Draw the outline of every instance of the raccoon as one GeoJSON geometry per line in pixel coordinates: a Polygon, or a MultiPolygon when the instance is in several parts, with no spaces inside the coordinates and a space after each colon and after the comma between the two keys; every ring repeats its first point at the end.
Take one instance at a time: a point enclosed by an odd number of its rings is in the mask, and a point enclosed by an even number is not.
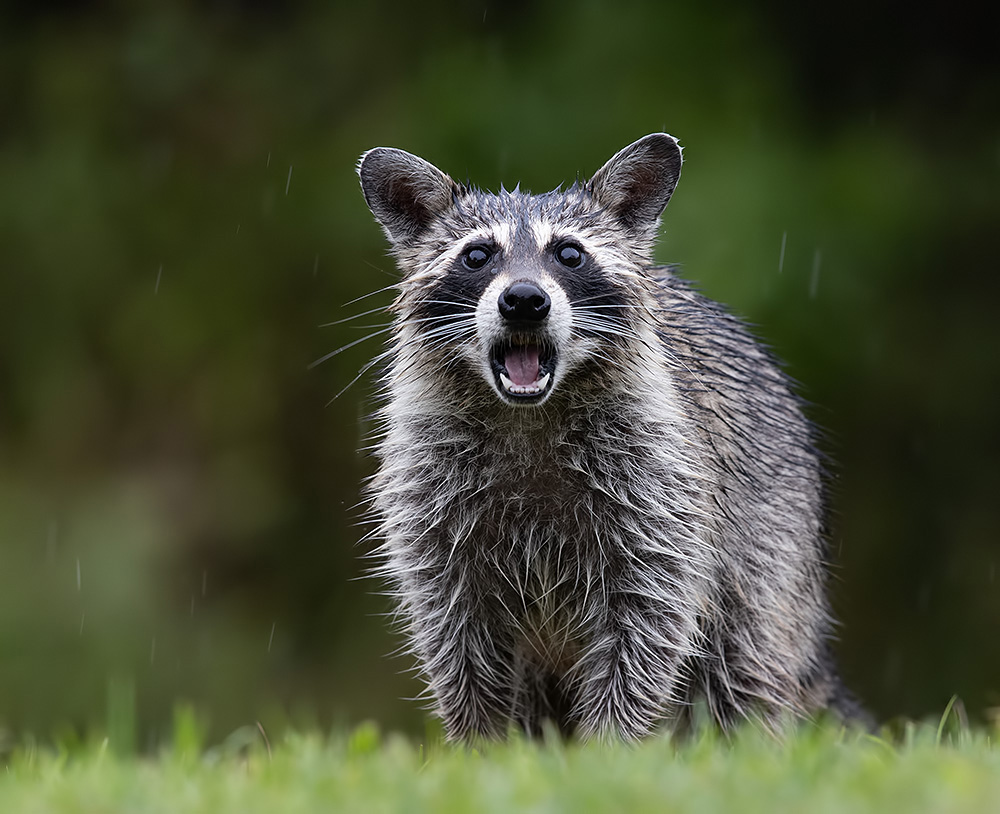
{"type": "Polygon", "coordinates": [[[682,154],[676,138],[657,132],[616,153],[590,180],[538,195],[502,189],[496,195],[455,181],[431,164],[402,150],[378,147],[362,155],[358,168],[365,200],[387,236],[401,273],[381,385],[384,392],[374,449],[380,465],[368,486],[383,577],[389,582],[435,711],[451,739],[499,738],[515,727],[536,735],[550,723],[566,734],[635,740],[659,728],[684,727],[697,703],[723,728],[751,718],[771,727],[828,709],[846,719],[861,714],[838,678],[830,651],[832,621],[826,594],[823,479],[812,427],[775,360],[739,320],[651,258],[660,218],[681,175],[682,154]]]}

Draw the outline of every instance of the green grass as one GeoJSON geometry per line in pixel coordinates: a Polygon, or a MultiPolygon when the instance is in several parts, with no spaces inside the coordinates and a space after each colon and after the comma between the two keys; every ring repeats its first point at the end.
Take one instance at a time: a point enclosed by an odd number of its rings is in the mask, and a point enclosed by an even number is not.
{"type": "Polygon", "coordinates": [[[177,718],[172,745],[153,758],[119,756],[110,741],[50,749],[22,745],[0,767],[0,811],[21,814],[40,812],[147,812],[296,814],[300,812],[578,812],[802,812],[808,814],[827,812],[971,812],[1000,812],[1000,753],[990,732],[932,726],[910,727],[894,742],[825,727],[803,729],[780,741],[747,729],[728,740],[710,732],[678,745],[659,737],[634,747],[514,741],[476,751],[437,744],[428,750],[399,736],[382,737],[372,725],[338,736],[292,735],[269,745],[255,728],[237,731],[224,744],[204,751],[194,717],[184,712],[177,718]]]}

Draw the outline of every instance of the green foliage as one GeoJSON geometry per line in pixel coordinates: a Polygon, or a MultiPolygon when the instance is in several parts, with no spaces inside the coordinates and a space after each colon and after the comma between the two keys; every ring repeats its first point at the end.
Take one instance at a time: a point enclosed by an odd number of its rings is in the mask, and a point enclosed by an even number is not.
{"type": "MultiPolygon", "coordinates": [[[[167,749],[155,761],[121,757],[98,746],[72,755],[23,747],[8,759],[6,771],[0,774],[0,810],[28,814],[86,812],[181,812],[215,814],[265,812],[391,811],[426,812],[658,812],[835,812],[987,814],[1000,809],[1000,753],[987,733],[964,731],[962,739],[939,741],[935,726],[912,727],[900,743],[826,727],[802,728],[781,741],[748,728],[727,739],[707,730],[678,745],[661,736],[634,747],[516,740],[475,751],[440,744],[428,752],[398,736],[380,737],[374,727],[366,724],[352,733],[327,738],[290,734],[271,751],[260,740],[229,756],[207,753],[197,760],[185,749],[167,749]]],[[[188,722],[175,726],[175,737],[180,737],[188,722]]]]}
{"type": "Polygon", "coordinates": [[[204,747],[205,735],[205,726],[198,718],[196,711],[190,704],[178,704],[174,711],[173,736],[171,752],[174,760],[182,762],[196,760],[204,747]]]}
{"type": "Polygon", "coordinates": [[[137,733],[135,688],[131,679],[119,679],[109,682],[108,693],[108,718],[107,723],[108,741],[113,751],[120,756],[125,757],[135,754],[137,733]]]}

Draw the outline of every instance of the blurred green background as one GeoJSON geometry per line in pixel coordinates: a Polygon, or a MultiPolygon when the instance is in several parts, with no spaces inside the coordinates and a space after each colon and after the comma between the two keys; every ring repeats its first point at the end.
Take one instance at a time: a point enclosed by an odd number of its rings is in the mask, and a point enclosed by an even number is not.
{"type": "Polygon", "coordinates": [[[309,363],[369,332],[355,323],[319,326],[388,302],[388,293],[349,304],[395,279],[383,238],[364,205],[353,168],[361,151],[376,145],[399,146],[424,156],[460,179],[543,191],[593,171],[616,150],[645,133],[666,129],[686,146],[684,176],[665,218],[658,259],[678,263],[704,290],[753,322],[801,383],[835,464],[832,523],[843,669],[849,682],[879,717],[937,715],[956,692],[975,718],[1000,705],[1000,430],[1000,328],[996,245],[1000,218],[1000,74],[993,28],[956,10],[909,19],[855,0],[835,5],[794,3],[466,2],[452,4],[279,2],[123,2],[7,3],[0,15],[0,728],[10,737],[103,727],[116,697],[134,695],[142,743],[155,743],[177,698],[191,701],[219,736],[258,719],[271,731],[302,723],[329,726],[373,717],[388,727],[418,731],[423,721],[407,659],[395,657],[378,583],[364,580],[356,502],[371,462],[357,451],[373,390],[368,376],[331,402],[382,345],[376,336],[311,369],[309,363]]]}

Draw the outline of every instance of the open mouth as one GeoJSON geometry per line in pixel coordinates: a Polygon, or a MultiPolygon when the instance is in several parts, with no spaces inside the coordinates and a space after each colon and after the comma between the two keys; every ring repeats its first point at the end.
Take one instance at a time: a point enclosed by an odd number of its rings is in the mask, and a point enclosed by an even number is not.
{"type": "Polygon", "coordinates": [[[507,340],[495,346],[491,355],[491,365],[499,388],[503,394],[520,401],[529,401],[540,400],[550,387],[555,366],[555,351],[539,341],[539,337],[533,334],[511,334],[507,340]]]}

